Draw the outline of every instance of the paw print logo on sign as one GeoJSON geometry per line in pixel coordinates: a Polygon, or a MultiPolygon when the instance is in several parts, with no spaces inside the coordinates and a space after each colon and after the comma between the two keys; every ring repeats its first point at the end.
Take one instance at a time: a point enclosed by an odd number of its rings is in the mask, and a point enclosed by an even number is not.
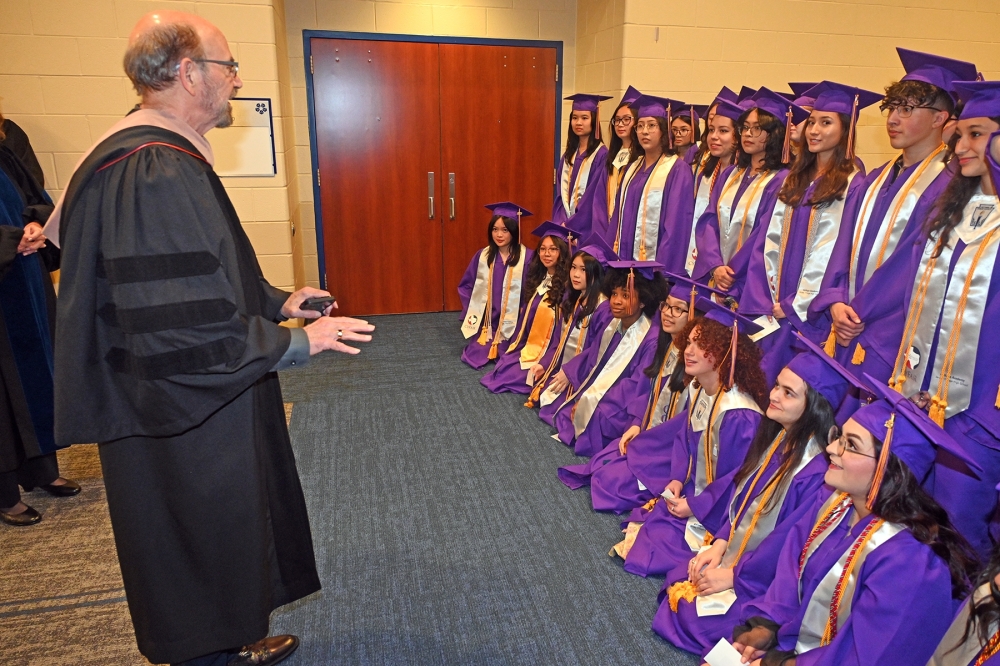
{"type": "Polygon", "coordinates": [[[267,105],[263,103],[257,103],[255,109],[257,113],[262,115],[266,113],[267,111],[267,105]]]}

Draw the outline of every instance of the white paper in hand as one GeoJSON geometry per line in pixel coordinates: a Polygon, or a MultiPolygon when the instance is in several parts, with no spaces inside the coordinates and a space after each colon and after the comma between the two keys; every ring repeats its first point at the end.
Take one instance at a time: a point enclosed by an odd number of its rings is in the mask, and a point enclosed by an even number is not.
{"type": "Polygon", "coordinates": [[[705,657],[705,662],[711,666],[745,666],[741,661],[741,655],[731,644],[728,640],[722,638],[705,657]]]}
{"type": "Polygon", "coordinates": [[[762,330],[749,336],[752,341],[757,342],[780,329],[780,324],[779,320],[771,316],[763,315],[753,320],[754,323],[761,327],[762,330]]]}

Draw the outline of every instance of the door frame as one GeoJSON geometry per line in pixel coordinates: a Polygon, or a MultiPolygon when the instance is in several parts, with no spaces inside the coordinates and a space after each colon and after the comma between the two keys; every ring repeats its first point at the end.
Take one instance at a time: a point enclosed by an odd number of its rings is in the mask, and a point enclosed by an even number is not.
{"type": "MultiPolygon", "coordinates": [[[[311,64],[312,60],[311,38],[332,39],[473,45],[551,48],[556,49],[556,61],[559,73],[556,83],[554,103],[556,124],[553,151],[553,169],[557,168],[561,153],[561,137],[559,131],[561,121],[563,81],[565,74],[563,63],[563,41],[506,39],[444,36],[314,30],[303,30],[303,43],[311,165],[310,177],[312,182],[317,253],[320,286],[325,289],[327,285],[322,206],[319,183],[316,176],[319,169],[315,111],[314,86],[311,64]]],[[[556,190],[553,183],[553,199],[556,190]]]]}

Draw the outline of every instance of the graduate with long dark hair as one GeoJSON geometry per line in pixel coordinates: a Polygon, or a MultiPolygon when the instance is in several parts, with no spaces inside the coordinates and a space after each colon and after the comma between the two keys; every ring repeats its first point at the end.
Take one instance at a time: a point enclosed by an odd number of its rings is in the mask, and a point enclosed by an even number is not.
{"type": "Polygon", "coordinates": [[[636,139],[643,149],[643,156],[628,167],[616,199],[607,236],[608,242],[623,260],[656,261],[673,273],[683,272],[690,238],[694,196],[693,189],[693,174],[674,149],[670,127],[671,109],[683,105],[673,100],[644,95],[636,101],[637,110],[636,139]]]}
{"type": "Polygon", "coordinates": [[[700,117],[693,105],[687,105],[680,108],[672,119],[671,126],[675,149],[682,158],[684,162],[694,167],[697,163],[700,147],[697,142],[700,135],[700,117]]]}
{"type": "Polygon", "coordinates": [[[740,297],[740,311],[748,316],[764,317],[778,328],[761,340],[764,372],[772,381],[792,356],[790,341],[793,335],[790,320],[811,341],[821,344],[827,340],[829,329],[815,326],[808,321],[807,309],[819,290],[843,217],[847,200],[864,185],[854,161],[856,116],[860,110],[881,100],[881,95],[825,80],[809,92],[817,97],[803,133],[804,148],[797,156],[784,181],[771,217],[766,226],[762,222],[750,252],[745,285],[740,297]]]}
{"type": "Polygon", "coordinates": [[[618,190],[621,184],[627,166],[643,154],[635,134],[635,126],[637,118],[637,111],[633,105],[642,94],[630,85],[615,110],[609,123],[609,136],[611,137],[608,149],[608,156],[605,162],[606,178],[602,178],[598,192],[594,198],[593,228],[592,232],[606,237],[618,190]]]}
{"type": "MultiPolygon", "coordinates": [[[[572,229],[578,237],[588,237],[593,229],[594,199],[598,194],[609,150],[602,144],[599,114],[599,103],[611,97],[579,93],[564,99],[573,101],[564,154],[560,162],[558,189],[551,220],[555,223],[572,229]]],[[[598,223],[598,230],[604,225],[598,223]]]]}
{"type": "Polygon", "coordinates": [[[529,263],[524,280],[524,288],[521,295],[522,309],[517,331],[504,354],[498,360],[495,369],[481,378],[481,384],[495,393],[508,392],[528,394],[535,381],[528,371],[536,364],[547,365],[554,354],[556,345],[561,336],[563,321],[562,312],[563,298],[569,282],[570,250],[571,235],[568,229],[551,222],[544,222],[532,231],[533,235],[541,238],[536,252],[529,263]]]}
{"type": "Polygon", "coordinates": [[[831,461],[824,480],[835,492],[818,496],[787,534],[774,577],[765,594],[743,606],[742,623],[733,630],[734,647],[753,663],[809,666],[909,666],[927,663],[951,622],[955,600],[965,597],[977,563],[974,553],[952,524],[947,513],[921,488],[919,480],[927,474],[938,452],[951,457],[968,472],[976,471],[957,443],[912,402],[870,377],[866,382],[882,399],[858,409],[839,431],[831,433],[826,451],[831,461]]]}
{"type": "Polygon", "coordinates": [[[518,325],[521,301],[522,282],[526,276],[525,270],[532,258],[532,252],[519,242],[520,219],[532,215],[525,209],[508,201],[485,206],[493,213],[487,228],[487,246],[474,255],[458,286],[459,295],[463,305],[462,333],[469,341],[463,351],[462,360],[477,370],[505,353],[518,325]]]}

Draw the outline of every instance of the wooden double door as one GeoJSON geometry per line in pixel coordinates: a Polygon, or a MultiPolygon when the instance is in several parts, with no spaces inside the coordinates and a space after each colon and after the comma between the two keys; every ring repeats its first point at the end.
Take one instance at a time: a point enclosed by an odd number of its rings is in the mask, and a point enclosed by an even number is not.
{"type": "Polygon", "coordinates": [[[338,298],[341,314],[369,314],[460,310],[457,286],[474,252],[486,245],[490,213],[482,206],[496,201],[513,200],[534,213],[521,227],[521,241],[533,248],[532,228],[549,217],[552,208],[558,76],[556,48],[311,38],[314,113],[319,185],[318,222],[322,226],[327,288],[338,298]]]}

